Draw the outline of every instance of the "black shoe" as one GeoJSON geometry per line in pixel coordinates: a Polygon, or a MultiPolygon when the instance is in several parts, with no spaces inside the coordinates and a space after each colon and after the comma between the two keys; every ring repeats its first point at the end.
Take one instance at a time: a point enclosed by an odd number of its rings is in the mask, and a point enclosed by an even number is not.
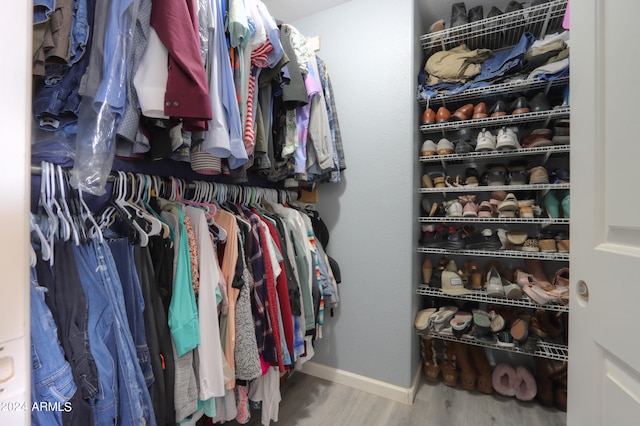
{"type": "Polygon", "coordinates": [[[508,114],[508,110],[507,106],[505,102],[500,100],[495,103],[492,107],[489,112],[490,117],[496,117],[503,116],[508,114]]]}
{"type": "Polygon", "coordinates": [[[469,22],[467,15],[466,7],[464,2],[461,2],[452,4],[451,21],[451,27],[463,25],[469,22]]]}
{"type": "Polygon", "coordinates": [[[496,49],[502,46],[504,35],[502,30],[497,31],[493,29],[497,28],[496,27],[500,28],[502,20],[497,17],[503,14],[501,10],[494,5],[490,10],[486,17],[489,21],[485,24],[485,28],[487,33],[485,37],[486,41],[482,47],[492,49],[496,49]],[[496,19],[489,19],[494,18],[496,19]]]}
{"type": "Polygon", "coordinates": [[[514,12],[522,11],[524,8],[521,3],[511,0],[505,9],[505,14],[513,15],[505,18],[505,22],[507,23],[506,28],[510,28],[505,33],[505,44],[509,46],[516,45],[524,32],[525,28],[524,29],[525,21],[523,12],[515,13],[514,12]]]}
{"type": "Polygon", "coordinates": [[[542,91],[536,95],[529,101],[530,111],[532,112],[536,112],[550,110],[551,108],[550,104],[547,98],[542,91]]]}
{"type": "Polygon", "coordinates": [[[520,96],[512,103],[511,108],[511,114],[514,115],[520,114],[527,113],[530,111],[530,107],[528,102],[524,96],[520,96]]]}
{"type": "Polygon", "coordinates": [[[483,19],[483,7],[484,6],[480,5],[474,7],[469,10],[468,15],[468,20],[469,22],[473,22],[478,21],[483,19]]]}

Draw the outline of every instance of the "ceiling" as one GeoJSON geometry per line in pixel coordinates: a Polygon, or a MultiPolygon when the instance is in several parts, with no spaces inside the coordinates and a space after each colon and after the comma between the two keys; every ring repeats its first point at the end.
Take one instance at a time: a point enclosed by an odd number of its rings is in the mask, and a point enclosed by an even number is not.
{"type": "Polygon", "coordinates": [[[262,0],[267,7],[272,16],[284,22],[291,22],[296,20],[336,6],[345,3],[351,0],[262,0]]]}

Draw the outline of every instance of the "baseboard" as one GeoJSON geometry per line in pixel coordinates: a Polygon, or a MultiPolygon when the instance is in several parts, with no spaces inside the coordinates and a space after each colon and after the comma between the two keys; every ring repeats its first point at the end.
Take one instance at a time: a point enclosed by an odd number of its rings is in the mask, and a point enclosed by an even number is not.
{"type": "Polygon", "coordinates": [[[316,363],[312,361],[308,361],[303,364],[300,372],[336,383],[360,390],[398,402],[409,405],[413,404],[419,383],[420,379],[420,369],[416,372],[411,388],[405,388],[375,379],[316,363]]]}

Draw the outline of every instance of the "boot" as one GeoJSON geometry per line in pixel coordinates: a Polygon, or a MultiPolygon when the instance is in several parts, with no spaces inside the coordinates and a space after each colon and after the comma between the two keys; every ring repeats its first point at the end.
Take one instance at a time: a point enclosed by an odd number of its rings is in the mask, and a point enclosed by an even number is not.
{"type": "Polygon", "coordinates": [[[463,389],[472,391],[476,389],[477,372],[470,360],[469,347],[466,343],[454,342],[454,346],[458,364],[460,367],[460,374],[461,384],[463,389]]]}
{"type": "Polygon", "coordinates": [[[422,349],[422,353],[424,372],[424,377],[427,382],[435,383],[439,382],[440,367],[438,363],[436,349],[432,338],[428,338],[422,335],[421,343],[422,349]]]}
{"type": "Polygon", "coordinates": [[[444,340],[443,343],[444,348],[443,351],[443,359],[442,366],[443,380],[444,384],[453,387],[457,386],[458,375],[455,349],[452,342],[444,340]]]}
{"type": "Polygon", "coordinates": [[[469,346],[469,350],[473,364],[478,373],[477,374],[477,390],[484,393],[489,394],[493,394],[492,377],[492,370],[483,347],[473,345],[469,346]]]}
{"type": "Polygon", "coordinates": [[[553,407],[555,398],[554,393],[554,383],[552,379],[553,375],[561,374],[564,367],[566,369],[563,362],[543,358],[535,357],[535,375],[537,391],[536,398],[541,405],[548,407],[553,407]]]}

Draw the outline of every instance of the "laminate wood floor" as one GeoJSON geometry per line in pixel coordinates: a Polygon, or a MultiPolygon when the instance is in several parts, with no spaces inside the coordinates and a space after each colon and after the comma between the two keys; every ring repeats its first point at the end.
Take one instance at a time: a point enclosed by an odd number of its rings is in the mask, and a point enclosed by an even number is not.
{"type": "MultiPolygon", "coordinates": [[[[270,424],[281,426],[340,426],[344,425],[355,426],[409,426],[420,425],[451,426],[473,426],[496,425],[515,426],[566,425],[566,413],[552,408],[546,408],[534,402],[522,402],[512,398],[466,391],[460,388],[452,388],[442,384],[434,385],[422,381],[413,406],[399,403],[342,385],[300,373],[296,373],[288,379],[283,387],[278,422],[270,424]]],[[[251,411],[252,417],[248,425],[261,425],[261,411],[251,411]]],[[[238,424],[234,422],[226,424],[238,424]]]]}

